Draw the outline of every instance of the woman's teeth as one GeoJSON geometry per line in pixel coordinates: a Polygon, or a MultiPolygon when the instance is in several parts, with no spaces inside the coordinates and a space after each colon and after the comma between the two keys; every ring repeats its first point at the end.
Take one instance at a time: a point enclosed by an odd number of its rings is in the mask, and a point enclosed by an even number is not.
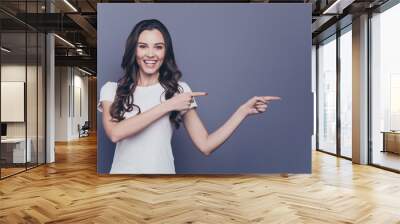
{"type": "Polygon", "coordinates": [[[147,64],[154,64],[158,61],[154,60],[144,60],[144,63],[147,64]]]}

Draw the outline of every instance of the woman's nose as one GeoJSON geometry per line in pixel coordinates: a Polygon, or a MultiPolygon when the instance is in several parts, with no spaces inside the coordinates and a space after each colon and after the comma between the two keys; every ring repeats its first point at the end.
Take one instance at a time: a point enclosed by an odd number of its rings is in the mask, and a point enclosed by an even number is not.
{"type": "Polygon", "coordinates": [[[146,56],[151,57],[153,57],[155,55],[153,50],[152,49],[148,49],[146,53],[146,56]]]}

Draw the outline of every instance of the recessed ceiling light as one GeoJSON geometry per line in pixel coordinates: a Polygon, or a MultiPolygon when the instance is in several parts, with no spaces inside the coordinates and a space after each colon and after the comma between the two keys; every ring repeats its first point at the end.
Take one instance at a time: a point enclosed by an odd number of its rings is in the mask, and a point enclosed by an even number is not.
{"type": "Polygon", "coordinates": [[[60,36],[56,34],[53,35],[68,45],[74,48],[75,48],[75,45],[74,45],[70,42],[60,36]]]}
{"type": "Polygon", "coordinates": [[[78,71],[79,70],[84,73],[90,76],[92,76],[92,74],[87,71],[82,69],[78,67],[78,71]]]}
{"type": "Polygon", "coordinates": [[[7,53],[10,53],[12,51],[4,47],[1,47],[1,51],[3,51],[7,53]]]}
{"type": "Polygon", "coordinates": [[[78,10],[69,2],[67,1],[69,0],[64,0],[64,1],[73,11],[78,12],[78,10]]]}
{"type": "Polygon", "coordinates": [[[354,2],[356,0],[337,0],[327,8],[322,14],[342,14],[344,9],[354,2]]]}

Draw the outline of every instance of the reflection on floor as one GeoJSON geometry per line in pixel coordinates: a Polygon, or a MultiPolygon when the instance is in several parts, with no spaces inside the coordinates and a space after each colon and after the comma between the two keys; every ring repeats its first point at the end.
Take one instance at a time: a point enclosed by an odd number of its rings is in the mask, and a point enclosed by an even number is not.
{"type": "Polygon", "coordinates": [[[1,168],[1,177],[3,178],[11,175],[25,170],[25,168],[1,168]]]}
{"type": "Polygon", "coordinates": [[[393,169],[400,170],[400,155],[390,152],[383,152],[376,150],[373,154],[373,164],[375,164],[393,169]]]}
{"type": "MultiPolygon", "coordinates": [[[[18,166],[12,165],[6,165],[6,167],[2,167],[1,170],[1,178],[4,178],[11,175],[21,172],[26,170],[25,164],[19,164],[18,166]]],[[[27,165],[27,169],[31,169],[29,168],[37,166],[36,164],[32,163],[28,163],[27,165]]]]}
{"type": "Polygon", "coordinates": [[[341,155],[345,157],[352,158],[352,149],[350,148],[341,148],[341,155]]]}

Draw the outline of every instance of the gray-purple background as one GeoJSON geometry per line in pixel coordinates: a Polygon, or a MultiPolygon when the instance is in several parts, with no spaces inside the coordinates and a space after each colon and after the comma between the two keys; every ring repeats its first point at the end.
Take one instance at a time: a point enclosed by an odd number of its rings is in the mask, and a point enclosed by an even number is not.
{"type": "MultiPolygon", "coordinates": [[[[197,98],[198,112],[210,134],[223,124],[240,105],[255,95],[275,95],[283,97],[281,101],[272,102],[266,112],[248,117],[235,132],[230,139],[209,157],[205,157],[195,148],[183,125],[174,134],[172,144],[177,174],[266,173],[311,173],[311,139],[313,123],[313,106],[311,88],[311,4],[250,4],[228,3],[144,4],[113,4],[98,4],[98,94],[105,81],[117,81],[122,73],[121,64],[126,39],[135,24],[144,19],[156,18],[166,25],[170,32],[178,65],[183,74],[183,80],[189,84],[193,91],[207,91],[209,96],[197,98]]],[[[108,173],[112,162],[115,146],[106,136],[101,122],[102,114],[98,112],[98,140],[97,169],[99,173],[108,173]]]]}

